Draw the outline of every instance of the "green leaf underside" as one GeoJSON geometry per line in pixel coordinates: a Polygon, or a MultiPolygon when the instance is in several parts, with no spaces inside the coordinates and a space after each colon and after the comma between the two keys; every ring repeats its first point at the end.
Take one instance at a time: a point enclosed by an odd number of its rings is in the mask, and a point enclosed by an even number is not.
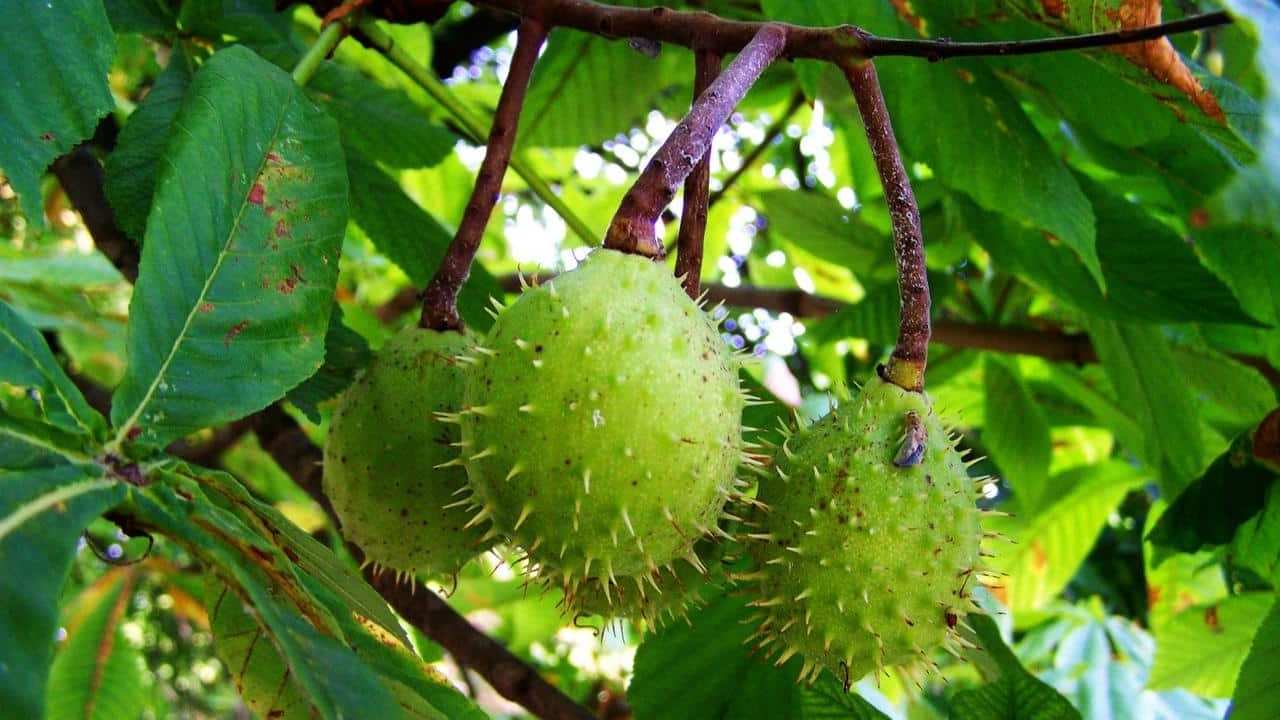
{"type": "Polygon", "coordinates": [[[171,54],[169,63],[156,79],[149,92],[122,129],[115,148],[105,162],[105,190],[120,228],[132,238],[141,240],[144,235],[158,176],[174,123],[196,69],[193,58],[183,45],[178,45],[171,54]]]}
{"type": "Polygon", "coordinates": [[[102,4],[94,0],[43,0],[10,8],[0,28],[0,95],[0,170],[20,197],[27,218],[37,227],[43,227],[43,210],[40,198],[39,178],[50,162],[93,134],[97,121],[115,105],[106,81],[115,48],[114,36],[102,4]]]}
{"type": "MultiPolygon", "coordinates": [[[[279,597],[280,589],[264,576],[254,563],[220,537],[204,529],[214,522],[219,510],[196,492],[197,501],[182,500],[167,484],[155,483],[137,497],[137,510],[141,517],[205,560],[221,578],[238,589],[229,595],[228,601],[244,601],[251,605],[265,637],[279,653],[289,670],[291,680],[295,682],[321,718],[395,717],[395,701],[373,673],[336,639],[322,634],[279,597]]],[[[224,532],[240,537],[258,537],[235,518],[223,515],[224,532]]]]}
{"type": "Polygon", "coordinates": [[[236,419],[276,400],[320,368],[347,211],[347,178],[335,124],[315,107],[286,74],[239,45],[217,53],[200,68],[180,109],[158,182],[130,315],[127,372],[113,399],[112,418],[118,429],[116,444],[136,433],[141,441],[160,444],[199,428],[236,419]]]}
{"type": "Polygon", "coordinates": [[[145,663],[141,652],[125,638],[121,627],[134,585],[132,574],[116,577],[109,588],[96,599],[97,603],[69,634],[65,643],[57,652],[49,675],[47,720],[113,720],[139,717],[146,703],[143,682],[145,663]]]}
{"type": "Polygon", "coordinates": [[[0,682],[0,707],[17,719],[43,717],[46,679],[52,657],[54,633],[58,618],[58,597],[75,552],[77,538],[88,522],[119,502],[126,494],[122,484],[97,476],[91,468],[63,465],[49,470],[0,472],[0,606],[6,609],[0,616],[0,682]]]}

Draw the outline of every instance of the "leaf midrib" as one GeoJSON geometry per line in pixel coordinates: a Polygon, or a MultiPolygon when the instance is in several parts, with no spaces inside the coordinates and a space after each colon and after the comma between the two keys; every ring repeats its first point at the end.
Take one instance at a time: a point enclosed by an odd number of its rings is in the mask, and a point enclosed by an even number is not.
{"type": "MultiPolygon", "coordinates": [[[[108,446],[109,451],[117,451],[151,400],[179,348],[183,343],[198,312],[230,251],[230,247],[235,238],[249,203],[249,189],[245,195],[215,263],[190,309],[182,327],[151,383],[131,414],[119,428],[116,435],[108,446]]],[[[276,147],[287,114],[297,98],[296,88],[281,111],[262,156],[259,167],[253,176],[255,183],[262,174],[268,161],[267,156],[271,148],[276,147]]]]}
{"type": "Polygon", "coordinates": [[[104,478],[95,478],[65,485],[42,495],[17,507],[14,511],[4,518],[0,518],[0,542],[17,528],[32,518],[58,505],[95,490],[111,488],[116,485],[116,481],[104,478]]]}

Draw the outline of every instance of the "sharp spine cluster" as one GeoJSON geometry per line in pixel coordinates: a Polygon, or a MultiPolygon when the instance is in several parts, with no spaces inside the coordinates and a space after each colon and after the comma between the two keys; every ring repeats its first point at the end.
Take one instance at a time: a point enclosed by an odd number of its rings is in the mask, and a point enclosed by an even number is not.
{"type": "Polygon", "coordinates": [[[737,579],[755,598],[757,631],[748,639],[782,665],[798,654],[801,658],[800,681],[814,681],[824,668],[854,680],[869,671],[904,665],[917,680],[934,667],[928,652],[939,645],[956,654],[967,644],[954,629],[965,613],[978,609],[971,599],[967,578],[987,571],[982,567],[976,490],[953,438],[933,414],[928,398],[873,378],[850,406],[838,409],[813,426],[796,434],[787,429],[774,457],[773,473],[763,478],[747,536],[758,569],[737,579]]]}

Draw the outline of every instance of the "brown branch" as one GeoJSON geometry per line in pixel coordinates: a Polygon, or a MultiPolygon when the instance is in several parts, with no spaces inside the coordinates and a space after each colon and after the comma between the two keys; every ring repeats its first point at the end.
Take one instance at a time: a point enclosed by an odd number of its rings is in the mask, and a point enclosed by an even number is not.
{"type": "Polygon", "coordinates": [[[52,169],[60,184],[73,205],[80,214],[96,246],[131,284],[137,279],[140,249],[117,225],[114,214],[105,194],[103,169],[97,158],[87,146],[81,145],[54,161],[52,169]]]}
{"type": "MultiPolygon", "coordinates": [[[[689,297],[694,299],[698,297],[703,256],[703,249],[709,205],[710,144],[684,183],[684,206],[677,241],[677,255],[675,271],[689,297]]],[[[704,93],[719,74],[722,60],[721,56],[713,51],[700,50],[695,53],[695,77],[693,95],[695,102],[704,93]]]]}
{"type": "Polygon", "coordinates": [[[884,373],[886,379],[908,390],[919,391],[923,389],[930,332],[930,296],[924,252],[924,243],[918,206],[903,163],[873,63],[869,60],[850,64],[843,68],[858,105],[891,216],[901,307],[897,342],[884,373]]]}
{"type": "MultiPolygon", "coordinates": [[[[1191,16],[1149,27],[1081,35],[1051,37],[1042,39],[988,42],[955,42],[944,39],[881,38],[851,26],[821,28],[781,24],[786,34],[783,57],[820,59],[842,64],[848,61],[880,56],[914,56],[936,61],[953,57],[1022,55],[1094,48],[1126,44],[1228,24],[1233,21],[1228,13],[1220,11],[1191,16]]],[[[473,4],[540,20],[549,26],[567,27],[611,38],[643,38],[695,49],[713,50],[727,56],[744,48],[762,27],[763,23],[728,20],[702,11],[675,11],[664,7],[642,8],[614,6],[586,0],[475,0],[473,4]]],[[[400,22],[429,21],[439,13],[440,0],[386,0],[380,9],[383,17],[400,22]]],[[[313,0],[319,6],[330,4],[324,0],[313,0]]]]}
{"type": "Polygon", "coordinates": [[[713,137],[761,74],[778,56],[786,41],[786,31],[779,25],[767,24],[762,26],[755,37],[697,99],[689,112],[674,129],[625,196],[609,227],[604,243],[605,248],[660,258],[665,248],[656,236],[656,222],[694,166],[708,152],[713,137]]]}
{"type": "Polygon", "coordinates": [[[763,140],[750,151],[744,158],[740,166],[726,178],[719,189],[711,195],[707,206],[714,206],[759,160],[763,155],[784,132],[795,112],[804,104],[805,98],[803,92],[795,92],[786,110],[766,131],[763,140]]]}
{"type": "Polygon", "coordinates": [[[520,113],[533,69],[548,31],[539,21],[525,18],[519,27],[517,45],[493,119],[485,155],[472,190],[472,194],[454,238],[424,292],[420,327],[438,330],[459,330],[463,326],[456,305],[458,292],[467,279],[486,226],[498,197],[516,139],[520,113]]]}

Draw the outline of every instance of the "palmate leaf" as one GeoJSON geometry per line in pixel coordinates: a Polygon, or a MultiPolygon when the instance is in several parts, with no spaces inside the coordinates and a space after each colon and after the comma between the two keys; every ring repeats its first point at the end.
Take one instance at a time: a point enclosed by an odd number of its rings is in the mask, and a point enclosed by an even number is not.
{"type": "Polygon", "coordinates": [[[1187,608],[1155,633],[1156,647],[1155,661],[1146,687],[1156,690],[1181,688],[1205,697],[1218,698],[1231,697],[1237,675],[1249,651],[1250,646],[1264,619],[1276,601],[1276,596],[1269,592],[1251,592],[1230,596],[1212,605],[1187,608]]]}
{"type": "Polygon", "coordinates": [[[81,616],[68,625],[67,639],[55,656],[50,673],[47,694],[47,720],[110,720],[139,717],[146,703],[143,684],[145,664],[141,651],[126,639],[121,627],[136,583],[136,568],[105,575],[102,581],[87,589],[80,597],[89,606],[76,608],[81,616]]]}
{"type": "Polygon", "coordinates": [[[7,8],[5,23],[0,23],[0,76],[6,80],[0,86],[0,168],[21,200],[27,218],[37,227],[44,226],[38,181],[50,162],[93,134],[97,121],[115,105],[106,81],[115,48],[114,35],[100,0],[43,0],[38,3],[7,8]]]}
{"type": "Polygon", "coordinates": [[[105,166],[105,190],[120,228],[137,241],[143,238],[161,164],[178,112],[196,69],[194,58],[185,45],[179,43],[170,55],[169,63],[156,79],[151,89],[120,132],[116,147],[108,157],[105,166]]]}
{"type": "Polygon", "coordinates": [[[212,504],[194,483],[182,488],[192,499],[181,498],[171,486],[178,477],[160,472],[164,478],[136,496],[135,508],[139,517],[203,560],[231,588],[236,600],[250,604],[265,639],[278,652],[288,670],[290,678],[321,718],[396,717],[396,701],[373,673],[333,634],[338,628],[331,615],[292,577],[291,562],[232,515],[212,504]],[[285,574],[269,580],[257,555],[240,547],[255,537],[254,546],[273,561],[274,572],[285,574]],[[296,601],[301,597],[312,613],[320,612],[326,617],[316,617],[327,629],[322,632],[300,615],[296,601]]]}
{"type": "Polygon", "coordinates": [[[340,245],[347,219],[347,177],[334,122],[317,109],[287,74],[238,45],[215,54],[197,73],[180,110],[158,182],[130,313],[127,372],[113,399],[112,418],[118,430],[114,444],[133,438],[158,445],[205,426],[235,419],[269,404],[319,369],[336,280],[340,245]]]}
{"type": "Polygon", "coordinates": [[[51,469],[34,471],[0,471],[0,609],[0,638],[0,707],[14,718],[43,718],[46,679],[52,656],[54,634],[57,623],[58,597],[74,555],[79,534],[90,521],[125,498],[126,490],[119,482],[103,477],[94,467],[65,465],[51,469]]]}

